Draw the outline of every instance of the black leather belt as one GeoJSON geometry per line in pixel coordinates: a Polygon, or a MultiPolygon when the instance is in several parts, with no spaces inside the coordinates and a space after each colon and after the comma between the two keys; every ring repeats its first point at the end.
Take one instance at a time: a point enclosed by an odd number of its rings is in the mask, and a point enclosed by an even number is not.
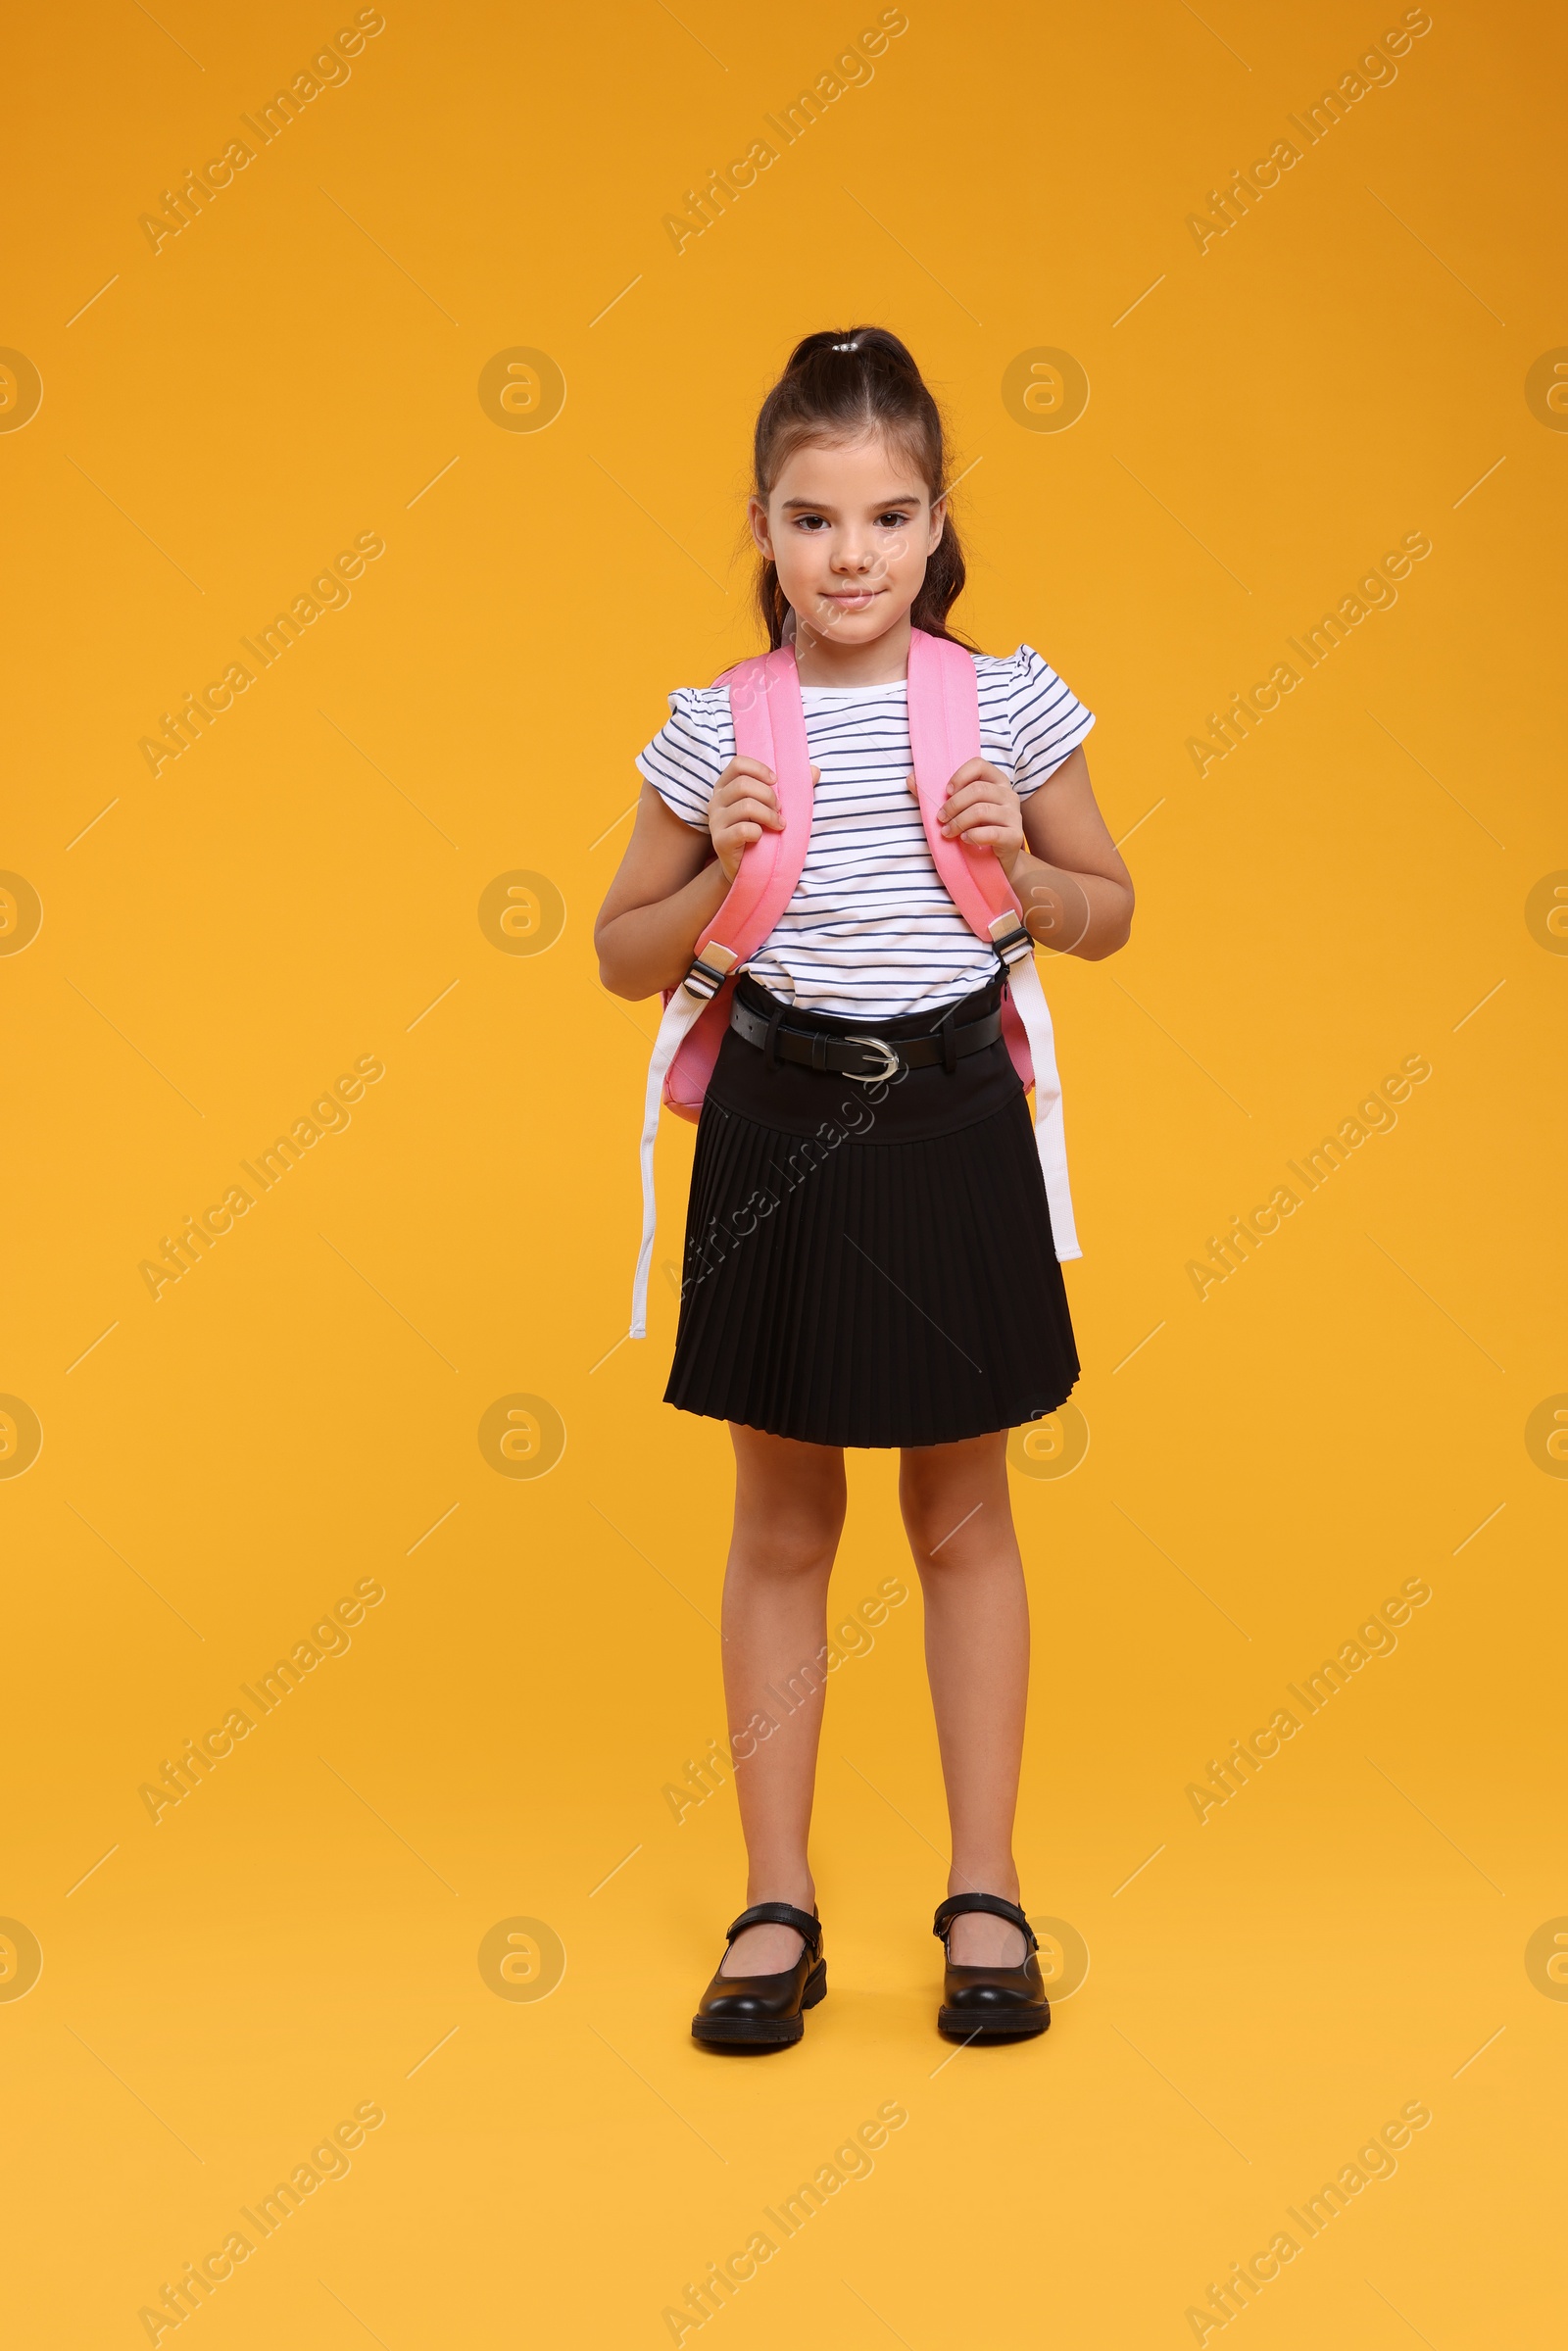
{"type": "Polygon", "coordinates": [[[960,1027],[950,1013],[937,1030],[924,1035],[891,1040],[873,1036],[836,1037],[826,1032],[790,1028],[779,1013],[769,1017],[750,1009],[737,997],[732,1004],[730,1025],[746,1042],[779,1059],[870,1085],[892,1080],[907,1068],[941,1065],[952,1075],[958,1059],[995,1044],[1003,1033],[1001,1008],[960,1027]]]}

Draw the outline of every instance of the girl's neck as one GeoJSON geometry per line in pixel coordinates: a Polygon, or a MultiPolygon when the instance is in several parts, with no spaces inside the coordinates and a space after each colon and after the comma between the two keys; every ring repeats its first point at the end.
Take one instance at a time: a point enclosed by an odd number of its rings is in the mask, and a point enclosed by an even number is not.
{"type": "Polygon", "coordinates": [[[799,678],[803,686],[831,687],[871,686],[905,682],[912,628],[907,612],[883,636],[863,645],[844,645],[797,620],[795,647],[799,678]]]}

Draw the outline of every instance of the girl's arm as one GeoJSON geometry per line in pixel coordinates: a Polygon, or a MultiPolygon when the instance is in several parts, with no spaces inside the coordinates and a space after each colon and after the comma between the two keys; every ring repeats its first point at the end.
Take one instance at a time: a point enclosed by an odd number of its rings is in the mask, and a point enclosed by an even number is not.
{"type": "Polygon", "coordinates": [[[644,782],[632,837],[598,916],[595,931],[602,984],[613,994],[634,1001],[678,985],[690,968],[697,940],[723,903],[747,844],[766,829],[782,830],[771,771],[753,759],[738,758],[728,763],[713,790],[705,833],[675,817],[652,785],[644,782]]]}
{"type": "Polygon", "coordinates": [[[1096,803],[1084,753],[1079,747],[1022,804],[1004,777],[983,759],[970,759],[956,772],[940,818],[944,835],[993,849],[1020,900],[1026,925],[1040,945],[1086,959],[1102,959],[1123,947],[1129,935],[1134,903],[1132,882],[1096,803]]]}

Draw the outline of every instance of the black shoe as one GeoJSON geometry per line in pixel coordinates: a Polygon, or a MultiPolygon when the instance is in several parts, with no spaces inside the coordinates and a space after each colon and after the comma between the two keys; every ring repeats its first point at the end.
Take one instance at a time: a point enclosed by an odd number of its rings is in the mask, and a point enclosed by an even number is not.
{"type": "Polygon", "coordinates": [[[693,2036],[706,2043],[724,2046],[779,2047],[799,2042],[804,2034],[803,2011],[822,2000],[826,1990],[825,1962],[821,1953],[820,1920],[789,1904],[775,1901],[757,1904],[743,1912],[726,1931],[727,1945],[743,1931],[760,1923],[792,1927],[803,1938],[804,1949],[793,1967],[779,1973],[752,1976],[715,1974],[703,1996],[692,2025],[693,2036]]]}
{"type": "Polygon", "coordinates": [[[942,2034],[963,2040],[1000,2041],[1033,2036],[1047,2031],[1052,2018],[1037,1956],[1038,1940],[1020,1907],[995,1895],[977,1892],[951,1896],[936,1909],[933,1932],[946,1945],[948,1930],[956,1917],[972,1913],[996,1914],[1023,1932],[1027,1951],[1021,1967],[958,1966],[948,1959],[938,2025],[942,2034]]]}

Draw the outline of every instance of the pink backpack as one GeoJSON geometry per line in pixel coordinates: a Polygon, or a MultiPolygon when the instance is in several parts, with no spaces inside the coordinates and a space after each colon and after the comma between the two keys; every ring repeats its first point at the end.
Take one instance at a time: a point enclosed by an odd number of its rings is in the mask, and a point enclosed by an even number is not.
{"type": "MultiPolygon", "coordinates": [[[[813,791],[795,650],[789,646],[736,664],[716,682],[728,685],[738,756],[751,757],[772,769],[785,825],[749,845],[725,901],[697,942],[691,969],[678,987],[664,993],[664,1010],[649,1070],[641,1151],[644,1220],[634,1290],[631,1337],[645,1337],[647,1287],[656,1228],[654,1150],[662,1102],[686,1119],[697,1119],[729,1019],[734,980],[773,930],[795,894],[809,843],[813,791]]],[[[1009,989],[1003,1007],[1004,1038],[1024,1086],[1035,1090],[1035,1132],[1058,1260],[1080,1256],[1070,1200],[1052,1024],[1017,898],[992,852],[944,837],[937,817],[956,768],[981,751],[975,665],[964,648],[914,629],[907,661],[907,704],[913,767],[921,818],[938,873],[970,929],[996,946],[1007,968],[1009,989]]]]}

